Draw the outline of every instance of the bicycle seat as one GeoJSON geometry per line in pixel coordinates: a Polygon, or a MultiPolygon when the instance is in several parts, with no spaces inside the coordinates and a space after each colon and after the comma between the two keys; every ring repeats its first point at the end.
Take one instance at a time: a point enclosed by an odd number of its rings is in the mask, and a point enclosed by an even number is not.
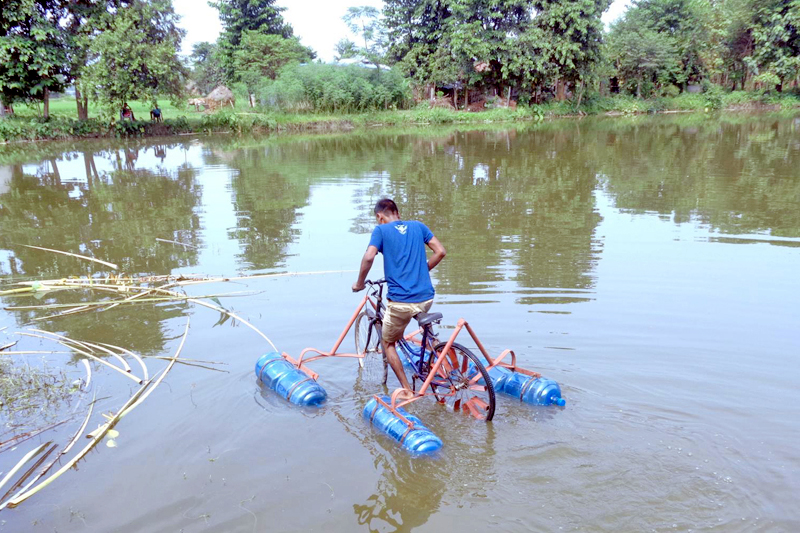
{"type": "Polygon", "coordinates": [[[420,327],[423,327],[432,323],[440,321],[443,317],[442,313],[418,313],[415,317],[418,322],[420,327]]]}

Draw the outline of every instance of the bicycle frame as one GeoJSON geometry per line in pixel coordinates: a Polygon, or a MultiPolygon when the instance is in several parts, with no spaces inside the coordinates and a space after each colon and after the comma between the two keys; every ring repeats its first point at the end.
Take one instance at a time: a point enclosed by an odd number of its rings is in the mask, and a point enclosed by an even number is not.
{"type": "MultiPolygon", "coordinates": [[[[430,387],[440,385],[433,381],[438,376],[446,378],[447,363],[452,365],[455,359],[451,352],[452,347],[459,335],[465,329],[489,365],[484,365],[487,371],[498,366],[519,373],[538,378],[541,374],[517,366],[514,350],[507,349],[500,353],[496,358],[492,358],[467,321],[461,318],[430,369],[426,372],[419,390],[409,391],[401,387],[395,390],[391,395],[390,405],[376,395],[377,401],[396,415],[412,428],[413,424],[396,410],[427,396],[435,395],[430,387]],[[502,362],[510,355],[510,363],[502,362]]],[[[365,309],[374,309],[376,317],[380,318],[381,310],[382,287],[379,287],[377,298],[371,298],[372,292],[368,289],[342,332],[331,349],[327,352],[312,347],[304,349],[296,360],[287,354],[281,353],[284,358],[316,381],[320,376],[306,365],[320,359],[331,357],[341,357],[363,359],[367,353],[337,353],[361,312],[365,309]]],[[[431,338],[438,340],[435,336],[426,334],[423,327],[405,336],[402,340],[422,347],[419,366],[411,361],[418,374],[422,374],[421,364],[425,351],[423,345],[431,338]]],[[[465,407],[475,418],[480,418],[481,400],[475,396],[465,407]]],[[[478,374],[469,381],[469,386],[475,386],[482,377],[478,374]]],[[[436,393],[438,397],[445,397],[449,395],[440,391],[436,393]]]]}

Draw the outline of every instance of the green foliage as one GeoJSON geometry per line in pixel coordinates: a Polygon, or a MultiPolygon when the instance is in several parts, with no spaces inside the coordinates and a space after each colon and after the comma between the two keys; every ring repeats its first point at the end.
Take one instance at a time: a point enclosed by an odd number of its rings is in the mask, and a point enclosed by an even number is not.
{"type": "Polygon", "coordinates": [[[335,61],[339,61],[343,59],[349,59],[358,56],[359,52],[357,45],[352,41],[348,39],[344,38],[339,40],[335,46],[335,61]]]}
{"type": "Polygon", "coordinates": [[[274,80],[281,68],[290,63],[297,63],[311,60],[314,52],[301,44],[297,38],[285,38],[279,35],[259,33],[254,31],[244,31],[240,44],[234,53],[233,62],[236,73],[236,80],[244,83],[249,93],[253,92],[258,84],[265,78],[274,80]]]}
{"type": "Polygon", "coordinates": [[[354,46],[353,57],[360,55],[374,64],[378,65],[383,62],[386,54],[386,29],[380,16],[380,12],[377,8],[370,6],[359,6],[357,7],[350,7],[342,18],[352,33],[360,37],[363,42],[363,47],[354,46]]]}
{"type": "Polygon", "coordinates": [[[379,71],[358,66],[343,67],[334,65],[310,64],[290,66],[284,69],[275,81],[266,83],[259,92],[260,101],[266,107],[283,111],[340,112],[352,112],[405,107],[410,95],[407,83],[397,71],[379,71]]]}
{"type": "Polygon", "coordinates": [[[173,10],[171,0],[134,0],[131,5],[113,15],[109,14],[108,29],[95,37],[90,45],[90,54],[94,59],[86,68],[84,74],[87,84],[91,85],[94,97],[105,106],[109,116],[115,116],[125,101],[135,99],[154,100],[158,94],[171,96],[176,103],[183,96],[184,67],[177,55],[184,32],[177,27],[178,17],[173,10]]]}
{"type": "Polygon", "coordinates": [[[65,14],[60,2],[53,0],[5,0],[2,4],[2,14],[0,18],[0,102],[10,104],[44,99],[46,90],[59,91],[63,89],[67,80],[67,50],[57,21],[65,14]]]}
{"type": "Polygon", "coordinates": [[[784,82],[797,78],[800,74],[800,0],[760,0],[754,4],[755,11],[752,24],[752,32],[755,48],[750,64],[756,72],[765,71],[774,75],[778,80],[772,78],[768,81],[779,88],[784,82]]]}
{"type": "Polygon", "coordinates": [[[202,95],[206,95],[212,91],[218,86],[224,84],[224,74],[220,56],[219,48],[217,44],[206,42],[202,42],[194,44],[192,53],[190,57],[192,61],[193,67],[191,78],[198,90],[202,95]]]}
{"type": "Polygon", "coordinates": [[[275,0],[213,0],[208,3],[218,9],[223,31],[218,41],[220,56],[220,61],[227,81],[232,81],[236,79],[234,60],[235,53],[239,48],[245,32],[250,31],[266,34],[277,35],[287,39],[293,36],[292,26],[285,22],[281,14],[286,8],[275,6],[275,0]]]}
{"type": "Polygon", "coordinates": [[[674,81],[679,71],[680,66],[674,38],[667,33],[662,33],[641,25],[634,20],[627,18],[613,26],[609,41],[609,48],[617,66],[617,74],[621,80],[620,85],[639,96],[649,97],[661,87],[674,81]]]}

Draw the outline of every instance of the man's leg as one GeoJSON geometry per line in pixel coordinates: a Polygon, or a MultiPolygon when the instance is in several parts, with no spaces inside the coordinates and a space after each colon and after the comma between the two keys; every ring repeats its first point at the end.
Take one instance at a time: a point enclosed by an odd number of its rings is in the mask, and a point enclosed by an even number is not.
{"type": "Polygon", "coordinates": [[[384,353],[389,364],[392,368],[403,388],[411,390],[411,388],[404,371],[403,366],[395,347],[396,342],[389,343],[382,339],[382,342],[384,353]]]}

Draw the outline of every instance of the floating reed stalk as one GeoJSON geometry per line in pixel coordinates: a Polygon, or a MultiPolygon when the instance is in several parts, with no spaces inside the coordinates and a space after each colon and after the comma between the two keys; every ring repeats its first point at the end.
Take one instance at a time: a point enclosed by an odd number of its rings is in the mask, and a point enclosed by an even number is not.
{"type": "Polygon", "coordinates": [[[8,473],[0,482],[0,489],[27,463],[52,443],[52,440],[28,452],[8,473]]]}
{"type": "Polygon", "coordinates": [[[89,261],[96,262],[117,270],[119,267],[115,264],[93,258],[72,253],[59,250],[52,249],[28,245],[21,245],[28,248],[40,250],[69,256],[89,261]]]}

